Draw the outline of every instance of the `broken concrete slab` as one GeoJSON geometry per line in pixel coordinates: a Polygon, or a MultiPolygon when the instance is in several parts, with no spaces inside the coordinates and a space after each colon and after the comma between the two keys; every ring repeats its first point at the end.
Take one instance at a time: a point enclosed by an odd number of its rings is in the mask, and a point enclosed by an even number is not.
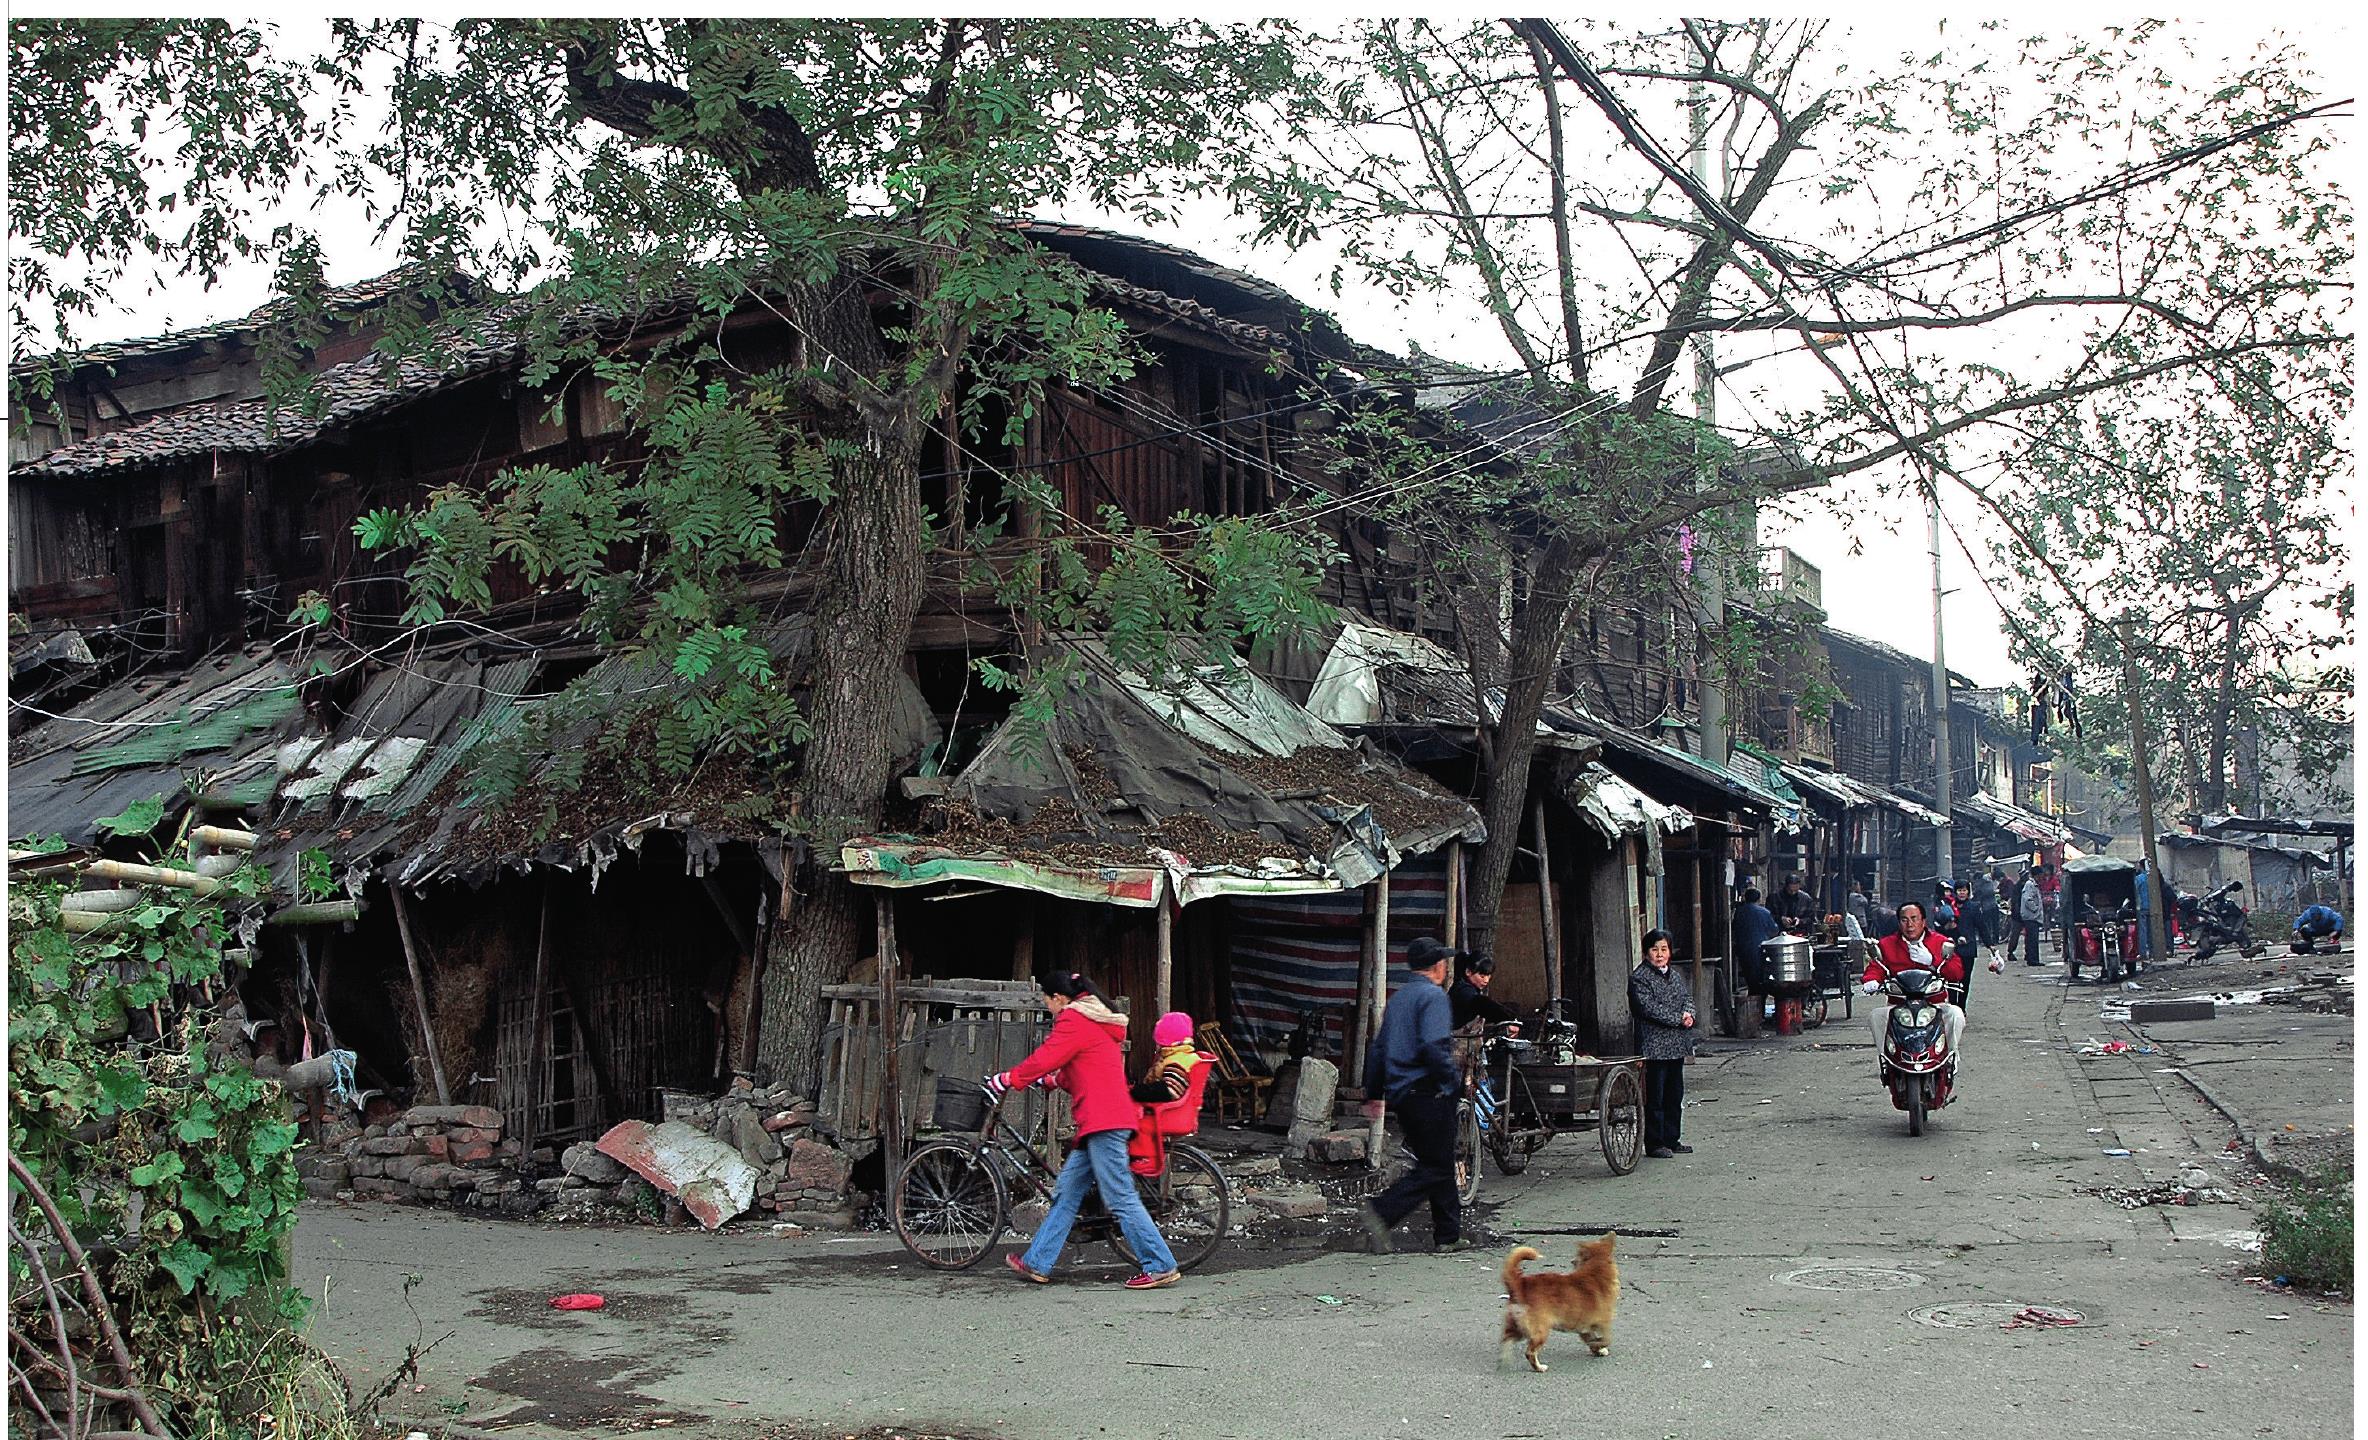
{"type": "Polygon", "coordinates": [[[644,1121],[631,1120],[618,1124],[601,1137],[594,1148],[637,1173],[663,1193],[677,1197],[685,1209],[710,1231],[751,1208],[762,1172],[731,1146],[677,1120],[654,1125],[644,1121]]]}
{"type": "Polygon", "coordinates": [[[1327,1213],[1329,1206],[1321,1191],[1312,1185],[1299,1185],[1276,1190],[1248,1192],[1245,1202],[1280,1218],[1297,1219],[1317,1218],[1327,1213]]]}
{"type": "Polygon", "coordinates": [[[1286,1141],[1287,1153],[1303,1153],[1312,1141],[1330,1132],[1335,1094],[1340,1072],[1332,1062],[1311,1057],[1301,1062],[1292,1118],[1286,1141]]]}

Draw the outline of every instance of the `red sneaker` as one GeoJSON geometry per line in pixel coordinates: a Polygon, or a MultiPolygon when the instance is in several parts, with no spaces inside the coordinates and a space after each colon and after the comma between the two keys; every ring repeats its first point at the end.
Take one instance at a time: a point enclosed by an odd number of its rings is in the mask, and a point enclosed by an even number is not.
{"type": "Polygon", "coordinates": [[[1145,1290],[1175,1285],[1180,1279],[1180,1271],[1172,1270],[1161,1274],[1139,1273],[1128,1278],[1124,1283],[1124,1288],[1131,1290],[1145,1290]]]}
{"type": "Polygon", "coordinates": [[[1006,1256],[1007,1266],[1021,1277],[1031,1283],[1041,1285],[1049,1283],[1050,1277],[1036,1272],[1028,1267],[1019,1253],[1011,1253],[1006,1256]]]}

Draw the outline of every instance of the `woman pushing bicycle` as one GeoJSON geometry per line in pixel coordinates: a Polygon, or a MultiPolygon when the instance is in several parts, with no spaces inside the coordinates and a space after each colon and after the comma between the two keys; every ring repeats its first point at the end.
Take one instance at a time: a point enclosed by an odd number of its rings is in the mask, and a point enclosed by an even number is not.
{"type": "Polygon", "coordinates": [[[1129,1092],[1121,1047],[1127,1023],[1082,974],[1063,971],[1041,975],[1039,982],[1054,1024],[1046,1041],[1018,1065],[983,1082],[993,1100],[1005,1091],[1050,1077],[1070,1096],[1076,1137],[1055,1185],[1048,1211],[1024,1253],[1007,1256],[1007,1265],[1031,1283],[1047,1283],[1090,1187],[1096,1189],[1144,1269],[1124,1282],[1129,1290],[1172,1286],[1181,1276],[1169,1246],[1144,1207],[1129,1165],[1127,1143],[1140,1117],[1139,1105],[1129,1092]]]}

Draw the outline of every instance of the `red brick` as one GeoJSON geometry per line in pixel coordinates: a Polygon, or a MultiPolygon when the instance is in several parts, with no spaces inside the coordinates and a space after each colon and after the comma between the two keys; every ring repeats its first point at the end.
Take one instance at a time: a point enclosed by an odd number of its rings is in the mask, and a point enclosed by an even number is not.
{"type": "Polygon", "coordinates": [[[477,1164],[489,1161],[494,1157],[494,1146],[483,1142],[461,1144],[456,1142],[449,1147],[449,1159],[456,1164],[477,1164]]]}
{"type": "Polygon", "coordinates": [[[425,1137],[424,1148],[427,1155],[439,1160],[445,1159],[448,1155],[449,1141],[446,1136],[438,1134],[425,1137]]]}

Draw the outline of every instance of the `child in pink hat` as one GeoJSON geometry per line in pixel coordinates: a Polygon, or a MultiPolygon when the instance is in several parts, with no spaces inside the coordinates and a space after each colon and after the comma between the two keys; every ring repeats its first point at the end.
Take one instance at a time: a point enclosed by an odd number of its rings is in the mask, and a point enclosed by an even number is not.
{"type": "Polygon", "coordinates": [[[1163,1013],[1154,1026],[1153,1036],[1157,1049],[1150,1072],[1144,1081],[1129,1088],[1135,1101],[1147,1104],[1160,1104],[1181,1100],[1188,1092],[1193,1071],[1202,1060],[1194,1044],[1194,1022],[1188,1013],[1177,1011],[1163,1013]]]}

